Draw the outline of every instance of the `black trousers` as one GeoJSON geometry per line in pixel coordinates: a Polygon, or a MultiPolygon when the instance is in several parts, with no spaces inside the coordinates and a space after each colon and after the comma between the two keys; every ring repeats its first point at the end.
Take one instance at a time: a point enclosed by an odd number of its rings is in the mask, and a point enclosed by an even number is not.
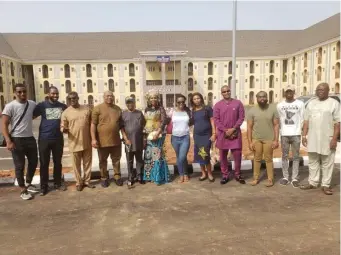
{"type": "Polygon", "coordinates": [[[13,159],[15,168],[15,173],[18,183],[19,187],[25,187],[24,171],[25,167],[25,155],[28,161],[28,165],[26,173],[26,183],[31,184],[32,180],[35,173],[38,161],[38,157],[36,139],[33,137],[12,137],[12,140],[15,146],[15,148],[12,152],[13,159]]]}
{"type": "Polygon", "coordinates": [[[40,178],[41,186],[47,186],[49,179],[49,167],[51,152],[52,152],[53,163],[54,167],[53,172],[54,185],[61,185],[62,169],[62,165],[61,161],[62,161],[64,142],[63,137],[55,140],[44,140],[40,139],[38,142],[39,146],[40,164],[40,178]]]}
{"type": "Polygon", "coordinates": [[[143,156],[143,151],[139,151],[129,152],[126,150],[127,165],[128,169],[128,181],[134,181],[134,179],[142,180],[142,176],[143,170],[142,172],[143,165],[143,161],[142,154],[143,156]],[[134,157],[136,161],[136,171],[134,171],[133,167],[134,157]]]}

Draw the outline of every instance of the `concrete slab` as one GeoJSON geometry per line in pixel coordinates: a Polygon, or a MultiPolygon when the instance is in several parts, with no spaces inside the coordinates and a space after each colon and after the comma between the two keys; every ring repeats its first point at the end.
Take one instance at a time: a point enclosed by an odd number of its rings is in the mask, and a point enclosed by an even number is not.
{"type": "MultiPolygon", "coordinates": [[[[0,226],[1,254],[12,255],[18,254],[23,255],[45,254],[54,255],[72,255],[77,254],[88,255],[105,254],[130,255],[159,254],[172,255],[272,255],[313,254],[317,255],[340,254],[340,231],[339,227],[340,201],[339,178],[339,168],[334,171],[334,196],[325,196],[320,189],[305,191],[288,186],[282,186],[277,183],[281,172],[276,172],[277,181],[274,187],[268,189],[263,185],[264,179],[258,186],[242,185],[234,181],[221,186],[217,181],[214,183],[197,181],[199,174],[188,183],[179,185],[176,180],[170,184],[158,186],[153,184],[139,185],[129,191],[126,187],[118,187],[113,184],[105,189],[97,185],[95,190],[85,189],[81,192],[76,191],[74,186],[69,186],[66,192],[51,191],[44,197],[36,196],[32,201],[22,201],[19,197],[19,189],[11,187],[0,188],[0,207],[1,215],[0,226]]],[[[307,181],[307,168],[301,168],[302,181],[307,181]]],[[[245,177],[249,182],[252,177],[252,172],[245,171],[245,177]]]]}

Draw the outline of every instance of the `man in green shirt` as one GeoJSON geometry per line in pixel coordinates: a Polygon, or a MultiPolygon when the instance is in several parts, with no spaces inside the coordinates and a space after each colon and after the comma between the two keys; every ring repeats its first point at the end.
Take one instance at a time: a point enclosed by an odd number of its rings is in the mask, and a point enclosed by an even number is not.
{"type": "Polygon", "coordinates": [[[266,164],[268,179],[266,186],[270,187],[274,185],[273,153],[274,149],[278,148],[279,144],[279,118],[277,110],[275,105],[268,104],[268,97],[266,92],[260,90],[256,96],[258,105],[250,109],[247,115],[247,136],[250,150],[254,152],[254,179],[250,184],[254,186],[259,183],[260,172],[261,162],[264,154],[264,159],[266,164]]]}

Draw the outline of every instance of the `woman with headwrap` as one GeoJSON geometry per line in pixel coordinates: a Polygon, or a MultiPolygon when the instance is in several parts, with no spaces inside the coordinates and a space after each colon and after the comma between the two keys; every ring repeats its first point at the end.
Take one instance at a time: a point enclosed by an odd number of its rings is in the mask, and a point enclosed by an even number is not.
{"type": "Polygon", "coordinates": [[[165,127],[167,123],[167,118],[165,110],[160,103],[160,96],[158,92],[152,89],[147,95],[147,106],[144,114],[146,122],[145,129],[145,134],[147,138],[146,145],[144,156],[144,181],[151,181],[159,185],[169,182],[169,171],[167,163],[165,157],[163,149],[165,139],[166,135],[164,132],[165,127]]]}

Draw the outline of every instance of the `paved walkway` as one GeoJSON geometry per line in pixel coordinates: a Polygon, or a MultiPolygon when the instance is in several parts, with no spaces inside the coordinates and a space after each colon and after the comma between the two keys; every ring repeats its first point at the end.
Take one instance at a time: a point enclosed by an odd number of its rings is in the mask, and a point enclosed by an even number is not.
{"type": "MultiPolygon", "coordinates": [[[[98,187],[94,190],[75,191],[74,186],[65,192],[52,192],[44,197],[37,196],[33,201],[21,201],[15,188],[0,188],[0,241],[1,254],[12,255],[16,254],[25,255],[46,254],[53,255],[88,255],[103,254],[126,255],[162,254],[171,255],[227,255],[311,255],[340,254],[340,224],[339,167],[335,171],[334,180],[336,184],[334,196],[326,196],[319,190],[304,191],[288,186],[284,187],[277,184],[271,188],[265,188],[263,183],[256,187],[241,185],[234,181],[223,186],[217,183],[201,182],[194,178],[187,184],[177,184],[176,182],[158,187],[153,184],[139,185],[131,190],[113,185],[106,189],[98,187]]],[[[303,178],[307,179],[306,171],[302,171],[303,178]]],[[[251,172],[245,175],[250,178],[251,172]]]]}

